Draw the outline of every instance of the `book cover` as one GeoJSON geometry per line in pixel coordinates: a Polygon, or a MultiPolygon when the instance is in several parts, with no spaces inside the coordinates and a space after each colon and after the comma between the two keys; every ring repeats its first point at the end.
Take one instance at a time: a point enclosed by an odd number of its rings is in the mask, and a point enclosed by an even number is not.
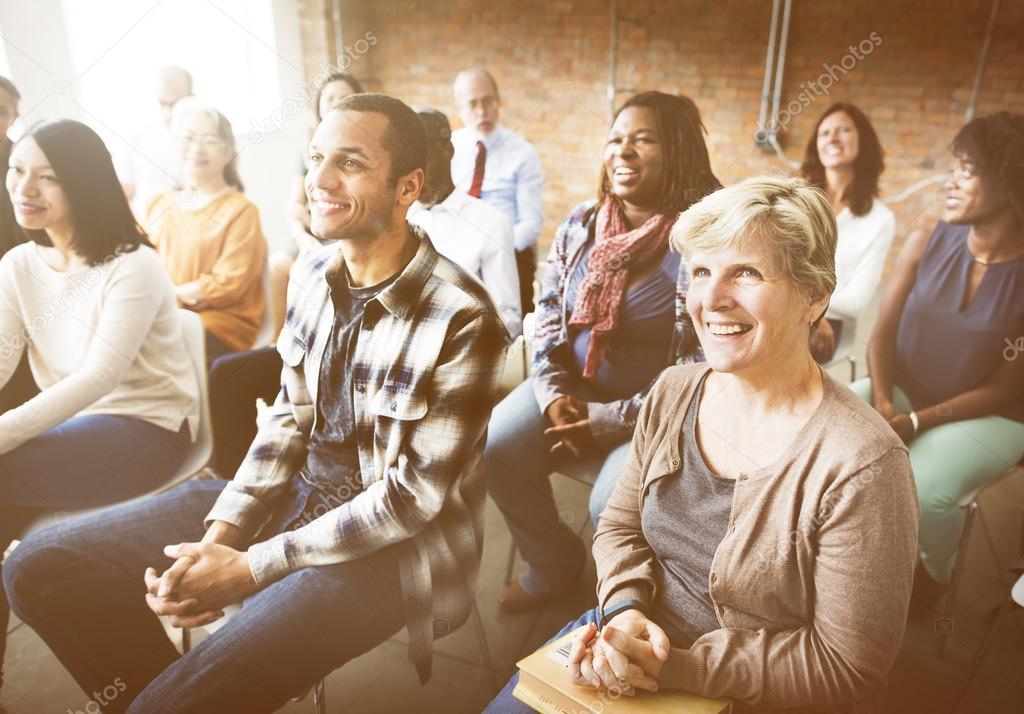
{"type": "Polygon", "coordinates": [[[582,627],[545,646],[517,663],[520,673],[519,682],[513,693],[515,697],[542,714],[670,714],[723,714],[731,711],[731,704],[726,700],[714,700],[678,690],[664,690],[654,693],[639,691],[632,697],[610,690],[598,690],[591,687],[578,686],[571,683],[568,667],[571,643],[582,627]]]}

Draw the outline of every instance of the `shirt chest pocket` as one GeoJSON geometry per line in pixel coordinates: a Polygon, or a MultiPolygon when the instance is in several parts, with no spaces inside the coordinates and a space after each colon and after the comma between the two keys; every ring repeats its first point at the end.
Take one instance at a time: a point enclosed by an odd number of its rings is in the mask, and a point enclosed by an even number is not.
{"type": "Polygon", "coordinates": [[[427,413],[427,403],[425,397],[418,393],[404,389],[395,390],[386,384],[377,391],[369,401],[369,411],[374,420],[374,430],[375,452],[383,453],[384,463],[389,465],[397,462],[398,454],[410,431],[427,413]]]}
{"type": "Polygon", "coordinates": [[[408,422],[421,420],[427,413],[427,404],[425,398],[418,394],[407,390],[396,390],[389,388],[386,384],[374,394],[369,405],[371,413],[378,418],[383,417],[408,422]]]}
{"type": "Polygon", "coordinates": [[[308,432],[312,425],[313,419],[313,407],[306,380],[305,369],[306,347],[288,333],[283,331],[277,345],[278,352],[282,360],[284,367],[281,378],[282,384],[285,389],[297,422],[302,430],[308,432]]]}

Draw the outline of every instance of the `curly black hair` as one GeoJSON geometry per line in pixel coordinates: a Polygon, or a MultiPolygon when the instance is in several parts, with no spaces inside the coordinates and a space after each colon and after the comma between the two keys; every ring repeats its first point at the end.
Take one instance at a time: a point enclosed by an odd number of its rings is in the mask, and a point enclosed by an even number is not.
{"type": "MultiPolygon", "coordinates": [[[[629,107],[642,107],[650,109],[654,114],[657,132],[663,147],[664,169],[658,213],[674,218],[706,195],[718,189],[722,185],[712,171],[705,138],[707,132],[696,104],[688,96],[667,94],[659,91],[645,91],[630,98],[615,113],[616,118],[629,107]]],[[[606,170],[602,167],[599,176],[598,205],[613,197],[606,170]]]]}
{"type": "Polygon", "coordinates": [[[1024,114],[1006,111],[1002,111],[991,115],[975,118],[960,129],[951,145],[951,152],[961,160],[972,164],[976,173],[984,182],[1001,187],[1006,193],[1012,210],[1020,223],[1024,225],[1024,114]]]}

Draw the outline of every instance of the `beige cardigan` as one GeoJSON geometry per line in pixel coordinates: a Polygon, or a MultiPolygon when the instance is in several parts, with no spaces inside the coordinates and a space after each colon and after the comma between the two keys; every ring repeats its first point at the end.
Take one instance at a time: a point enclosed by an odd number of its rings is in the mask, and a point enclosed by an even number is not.
{"type": "MultiPolygon", "coordinates": [[[[888,673],[901,647],[916,558],[919,509],[907,449],[882,419],[848,389],[825,375],[823,402],[777,463],[757,476],[743,475],[737,480],[727,533],[714,555],[708,587],[722,628],[698,638],[689,649],[674,648],[659,678],[663,687],[687,690],[708,697],[726,697],[762,708],[801,708],[805,711],[878,711],[888,673]]],[[[600,521],[593,548],[598,574],[598,599],[602,609],[628,598],[650,604],[657,599],[654,556],[642,533],[642,510],[651,482],[680,468],[679,437],[689,399],[708,365],[696,364],[666,369],[644,402],[629,456],[600,521]]]]}

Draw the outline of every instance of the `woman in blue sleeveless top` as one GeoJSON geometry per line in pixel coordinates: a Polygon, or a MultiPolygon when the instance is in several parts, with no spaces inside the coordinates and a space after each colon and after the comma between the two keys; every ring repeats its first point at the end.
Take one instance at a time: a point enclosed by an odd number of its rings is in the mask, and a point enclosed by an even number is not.
{"type": "Polygon", "coordinates": [[[947,181],[943,218],[930,234],[919,230],[909,236],[896,263],[868,351],[871,378],[852,385],[861,397],[870,401],[909,446],[921,507],[919,534],[920,564],[911,611],[924,611],[941,594],[952,573],[964,518],[958,505],[960,498],[1011,469],[1024,456],[1024,114],[1002,112],[973,120],[962,128],[952,143],[953,169],[947,181]]]}

